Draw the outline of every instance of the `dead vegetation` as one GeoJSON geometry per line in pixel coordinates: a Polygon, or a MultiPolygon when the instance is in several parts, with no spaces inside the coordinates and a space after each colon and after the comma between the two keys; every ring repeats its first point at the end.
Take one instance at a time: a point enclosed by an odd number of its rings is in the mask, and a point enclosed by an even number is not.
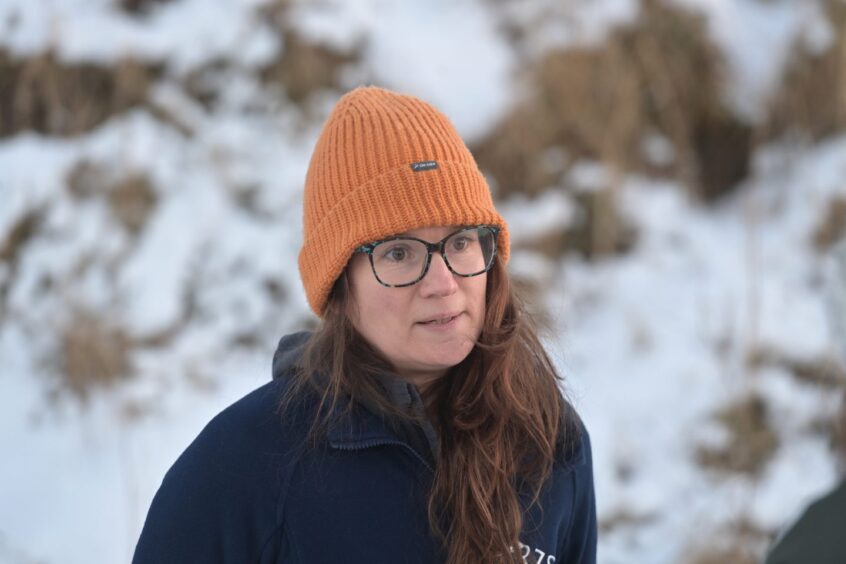
{"type": "Polygon", "coordinates": [[[846,238],[846,196],[841,196],[832,198],[826,211],[819,224],[815,230],[813,236],[813,246],[817,251],[824,252],[839,241],[846,238]]]}
{"type": "Polygon", "coordinates": [[[4,322],[6,315],[8,293],[16,277],[20,258],[27,245],[37,234],[43,223],[45,211],[39,208],[27,212],[17,219],[5,239],[0,241],[0,265],[5,271],[0,279],[0,323],[4,322]]]}
{"type": "Polygon", "coordinates": [[[342,67],[357,60],[359,56],[355,53],[343,53],[323,45],[315,44],[305,40],[292,29],[286,29],[282,36],[284,45],[279,59],[261,70],[260,76],[264,83],[281,86],[289,100],[299,105],[303,104],[312,93],[327,89],[340,89],[339,74],[342,67]]]}
{"type": "Polygon", "coordinates": [[[844,388],[841,398],[839,408],[836,413],[824,412],[815,414],[809,423],[806,429],[809,433],[814,434],[825,440],[830,450],[835,456],[840,465],[841,474],[846,478],[846,388],[844,388]]]}
{"type": "Polygon", "coordinates": [[[747,367],[753,370],[758,370],[765,367],[776,367],[784,369],[800,382],[809,385],[833,389],[846,388],[846,370],[840,361],[834,356],[824,356],[812,358],[802,358],[782,352],[770,347],[758,347],[748,354],[746,360],[747,367]]]}
{"type": "Polygon", "coordinates": [[[621,215],[618,208],[617,191],[609,186],[603,189],[579,192],[575,196],[575,200],[582,213],[582,218],[565,236],[569,249],[580,253],[588,259],[625,253],[633,247],[636,241],[636,231],[621,215]]]}
{"type": "Polygon", "coordinates": [[[707,36],[704,22],[697,16],[658,0],[645,0],[638,21],[613,32],[598,47],[549,51],[531,66],[527,79],[530,84],[530,96],[505,117],[489,136],[474,148],[482,167],[495,178],[501,197],[518,191],[533,195],[561,182],[560,172],[547,170],[540,160],[549,149],[562,148],[572,164],[583,158],[597,159],[620,171],[641,170],[656,172],[655,165],[643,156],[644,138],[656,134],[670,141],[675,158],[666,171],[685,182],[698,198],[711,202],[730,190],[748,173],[752,128],[738,120],[722,101],[723,63],[707,36]]]}
{"type": "Polygon", "coordinates": [[[726,406],[715,414],[716,419],[720,422],[729,434],[729,438],[726,444],[718,447],[701,446],[697,449],[696,458],[699,466],[718,472],[758,475],[772,457],[779,445],[779,438],[769,422],[769,411],[766,402],[759,396],[752,394],[726,406]]]}
{"type": "MultiPolygon", "coordinates": [[[[212,111],[219,98],[221,85],[223,81],[222,77],[227,70],[229,64],[224,60],[216,59],[188,72],[182,81],[182,86],[184,90],[193,100],[197,102],[207,111],[212,111]]],[[[178,122],[179,118],[175,116],[169,116],[168,121],[178,122]]]]}
{"type": "Polygon", "coordinates": [[[540,236],[517,243],[514,247],[533,250],[551,259],[567,254],[573,253],[587,260],[595,260],[628,252],[636,244],[637,234],[633,226],[628,223],[618,210],[617,192],[611,187],[576,192],[573,196],[573,202],[579,213],[573,222],[548,231],[540,236]]]}
{"type": "Polygon", "coordinates": [[[158,201],[157,193],[150,179],[145,173],[138,171],[124,171],[112,170],[108,167],[87,161],[80,161],[67,173],[66,182],[68,189],[73,196],[80,199],[102,197],[106,199],[110,210],[117,223],[123,226],[131,235],[136,236],[143,230],[156,206],[158,201]]]}
{"type": "Polygon", "coordinates": [[[70,136],[80,134],[90,130],[114,115],[144,103],[150,86],[162,71],[162,66],[145,64],[132,59],[124,59],[111,66],[102,66],[89,63],[70,63],[60,60],[55,53],[49,52],[22,59],[13,56],[4,50],[0,50],[0,138],[11,136],[21,131],[29,130],[48,135],[70,136]]]}
{"type": "Polygon", "coordinates": [[[350,52],[345,52],[306,39],[291,26],[286,15],[291,0],[277,0],[263,10],[263,16],[268,20],[279,37],[282,44],[279,58],[259,70],[259,77],[265,85],[281,89],[290,101],[302,107],[314,93],[324,90],[339,90],[341,86],[340,81],[340,73],[344,67],[357,61],[361,58],[360,48],[355,48],[350,52]]]}
{"type": "Polygon", "coordinates": [[[846,4],[840,0],[826,0],[825,4],[834,35],[834,42],[823,53],[816,53],[803,44],[796,45],[783,77],[781,86],[771,101],[764,130],[764,137],[772,139],[788,133],[803,135],[815,141],[843,130],[846,125],[846,4]]]}
{"type": "MultiPolygon", "coordinates": [[[[145,106],[159,119],[171,123],[186,134],[191,134],[181,120],[149,101],[148,93],[152,85],[166,74],[166,62],[152,63],[126,58],[109,65],[65,61],[52,51],[21,58],[0,48],[0,139],[28,130],[49,135],[72,136],[87,132],[111,117],[134,107],[145,106]]],[[[341,72],[345,66],[360,59],[359,48],[345,52],[305,39],[288,21],[287,12],[290,2],[286,0],[276,0],[259,8],[258,17],[267,20],[279,36],[282,46],[278,59],[258,70],[258,78],[264,85],[282,92],[286,100],[303,107],[314,93],[329,89],[338,91],[341,87],[341,72]]],[[[220,57],[175,78],[189,95],[207,110],[213,109],[223,87],[231,80],[232,61],[220,57]]],[[[119,7],[126,12],[141,17],[174,0],[119,0],[119,7]]]]}
{"type": "Polygon", "coordinates": [[[149,217],[157,202],[157,196],[148,177],[144,173],[135,172],[119,180],[108,193],[108,202],[113,215],[132,235],[137,235],[147,223],[149,217]]]}
{"type": "Polygon", "coordinates": [[[842,434],[842,422],[839,415],[826,412],[816,414],[804,425],[801,430],[804,434],[817,437],[821,440],[824,441],[830,452],[834,455],[835,459],[846,463],[846,443],[843,442],[845,437],[842,434]]]}
{"type": "Polygon", "coordinates": [[[72,167],[68,172],[65,179],[67,188],[72,196],[77,199],[83,199],[95,197],[105,194],[108,188],[107,172],[104,167],[87,160],[81,160],[72,167]]]}
{"type": "Polygon", "coordinates": [[[599,521],[598,526],[600,534],[606,534],[618,529],[642,527],[655,521],[658,516],[651,513],[641,513],[635,512],[628,508],[622,508],[611,512],[599,521]]]}
{"type": "Polygon", "coordinates": [[[86,401],[94,390],[109,388],[130,377],[131,373],[130,353],[132,344],[130,338],[122,328],[112,323],[100,313],[84,310],[75,310],[68,323],[60,332],[59,364],[58,369],[53,371],[59,379],[57,387],[54,393],[69,392],[79,400],[86,401]]]}
{"type": "Polygon", "coordinates": [[[43,360],[47,373],[54,383],[48,394],[51,399],[55,400],[68,395],[83,404],[100,391],[108,390],[134,377],[135,373],[131,356],[138,351],[165,347],[180,335],[187,325],[196,315],[196,281],[192,280],[185,292],[186,305],[182,317],[169,326],[152,333],[140,335],[132,332],[121,322],[114,308],[95,309],[71,305],[66,306],[69,313],[64,323],[54,329],[58,345],[55,355],[43,360]]]}
{"type": "Polygon", "coordinates": [[[43,210],[32,210],[22,215],[15,223],[7,236],[0,246],[0,263],[4,263],[8,266],[14,265],[20,256],[25,246],[36,234],[43,220],[43,210]]]}
{"type": "Polygon", "coordinates": [[[730,523],[721,530],[705,536],[706,540],[698,539],[692,543],[688,553],[681,562],[685,564],[759,564],[762,560],[763,556],[776,534],[772,531],[764,530],[746,517],[742,517],[734,522],[730,523]]]}

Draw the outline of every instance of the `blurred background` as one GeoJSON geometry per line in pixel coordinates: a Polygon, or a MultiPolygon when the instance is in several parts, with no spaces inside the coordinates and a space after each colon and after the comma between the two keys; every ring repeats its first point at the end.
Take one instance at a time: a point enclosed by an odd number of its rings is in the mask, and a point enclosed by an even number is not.
{"type": "Polygon", "coordinates": [[[112,0],[0,0],[0,528],[0,564],[116,563],[130,561],[149,503],[167,468],[215,413],[270,378],[271,354],[280,335],[314,326],[295,263],[301,240],[302,187],[308,159],[322,123],[338,96],[357,85],[375,84],[423,97],[447,113],[473,150],[513,234],[512,274],[547,328],[545,340],[592,435],[600,527],[600,563],[757,563],[783,527],[841,476],[846,422],[839,422],[846,377],[846,0],[112,0]]]}

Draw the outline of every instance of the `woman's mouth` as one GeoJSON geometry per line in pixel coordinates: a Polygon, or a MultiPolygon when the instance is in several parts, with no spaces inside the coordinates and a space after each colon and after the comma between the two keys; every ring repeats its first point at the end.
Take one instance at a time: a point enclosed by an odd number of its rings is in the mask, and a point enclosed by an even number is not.
{"type": "Polygon", "coordinates": [[[455,326],[458,318],[460,317],[461,313],[449,315],[441,317],[418,323],[418,325],[435,330],[445,330],[455,326]]]}

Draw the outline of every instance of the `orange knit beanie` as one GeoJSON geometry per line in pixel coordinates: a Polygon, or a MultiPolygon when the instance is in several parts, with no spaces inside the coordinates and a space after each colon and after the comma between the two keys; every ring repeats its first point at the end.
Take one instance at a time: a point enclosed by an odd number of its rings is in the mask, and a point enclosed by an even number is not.
{"type": "Polygon", "coordinates": [[[505,222],[494,207],[489,188],[473,157],[448,119],[431,105],[417,98],[374,87],[362,87],[347,93],[337,103],[324,126],[313,153],[307,174],[304,193],[303,246],[299,255],[300,274],[312,311],[322,317],[331,288],[345,267],[355,248],[362,244],[419,227],[486,224],[499,226],[498,251],[502,261],[508,261],[509,238],[505,222]]]}

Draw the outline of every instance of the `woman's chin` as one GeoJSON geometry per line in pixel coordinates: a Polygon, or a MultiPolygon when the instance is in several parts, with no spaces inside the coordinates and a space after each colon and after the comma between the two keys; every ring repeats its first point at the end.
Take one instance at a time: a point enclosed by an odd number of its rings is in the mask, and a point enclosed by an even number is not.
{"type": "Polygon", "coordinates": [[[425,363],[442,369],[447,370],[459,364],[468,356],[472,349],[474,344],[468,337],[460,337],[438,345],[439,346],[429,348],[425,357],[425,363]]]}

